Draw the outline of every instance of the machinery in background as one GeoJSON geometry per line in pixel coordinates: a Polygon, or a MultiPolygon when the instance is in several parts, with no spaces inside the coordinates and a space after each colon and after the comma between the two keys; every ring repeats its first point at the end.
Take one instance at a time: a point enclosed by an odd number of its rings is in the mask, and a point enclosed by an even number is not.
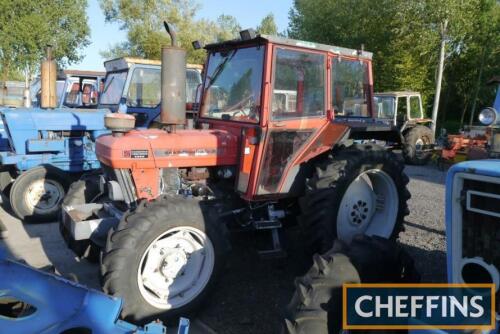
{"type": "Polygon", "coordinates": [[[9,107],[23,107],[23,99],[24,93],[25,83],[21,81],[7,81],[3,82],[0,82],[0,106],[9,107]]]}
{"type": "MultiPolygon", "coordinates": [[[[161,96],[160,90],[161,84],[161,61],[127,57],[123,57],[107,61],[104,64],[107,74],[104,89],[100,103],[100,108],[107,108],[114,112],[125,112],[134,116],[136,127],[159,127],[160,104],[161,96]]],[[[193,120],[196,114],[195,105],[197,88],[201,83],[201,77],[202,65],[187,64],[186,69],[186,127],[192,128],[193,120]]]]}
{"type": "MultiPolygon", "coordinates": [[[[100,334],[163,334],[170,333],[160,321],[152,322],[140,327],[118,319],[123,302],[118,298],[108,296],[99,291],[93,290],[58,276],[41,271],[35,269],[8,258],[0,248],[0,332],[14,334],[81,334],[85,333],[100,334]]],[[[187,334],[189,330],[189,320],[181,317],[177,334],[187,334]]]]}
{"type": "MultiPolygon", "coordinates": [[[[56,81],[56,73],[52,73],[52,104],[33,108],[0,108],[1,119],[0,128],[2,149],[0,149],[0,189],[8,194],[13,211],[20,218],[27,221],[52,221],[57,219],[63,199],[70,185],[84,174],[98,169],[100,165],[95,153],[95,141],[99,136],[108,132],[104,123],[104,115],[110,111],[125,112],[138,116],[138,127],[152,126],[159,113],[160,95],[160,66],[153,61],[128,58],[122,58],[106,63],[109,71],[103,84],[101,72],[64,71],[64,76],[59,75],[60,80],[56,81]]],[[[192,79],[188,81],[190,97],[194,99],[196,88],[201,81],[199,66],[191,65],[186,75],[192,79]]],[[[41,87],[43,80],[42,75],[37,95],[37,103],[41,102],[43,91],[41,87]]]]}
{"type": "Polygon", "coordinates": [[[402,91],[400,92],[394,92],[374,93],[374,100],[378,118],[389,120],[391,124],[399,130],[403,139],[401,144],[402,148],[403,156],[408,164],[421,165],[425,164],[431,156],[435,140],[434,135],[430,127],[432,120],[424,117],[421,95],[417,92],[402,91]]]}
{"type": "MultiPolygon", "coordinates": [[[[63,70],[57,72],[56,85],[56,92],[57,108],[72,108],[91,109],[97,107],[106,72],[95,71],[73,70],[63,70]]],[[[37,77],[32,83],[30,87],[30,94],[33,107],[40,107],[41,89],[41,78],[37,77]]]]}
{"type": "Polygon", "coordinates": [[[440,164],[443,166],[467,160],[473,160],[491,158],[500,158],[500,77],[495,77],[487,83],[497,86],[496,96],[494,100],[493,105],[482,110],[478,116],[479,122],[483,125],[475,126],[467,126],[459,134],[451,135],[447,135],[444,140],[443,147],[440,156],[440,164]]]}

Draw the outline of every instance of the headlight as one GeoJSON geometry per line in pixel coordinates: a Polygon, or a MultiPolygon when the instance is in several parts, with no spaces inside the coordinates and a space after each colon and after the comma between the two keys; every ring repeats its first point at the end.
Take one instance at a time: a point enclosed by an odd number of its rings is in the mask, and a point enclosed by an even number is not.
{"type": "Polygon", "coordinates": [[[497,112],[494,108],[490,107],[489,107],[482,110],[479,115],[479,120],[483,125],[488,126],[494,124],[497,120],[497,112]]]}

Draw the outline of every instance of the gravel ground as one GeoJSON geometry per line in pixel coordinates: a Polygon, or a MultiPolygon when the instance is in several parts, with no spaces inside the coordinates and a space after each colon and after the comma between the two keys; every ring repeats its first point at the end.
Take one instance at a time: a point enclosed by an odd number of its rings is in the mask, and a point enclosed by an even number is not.
{"type": "MultiPolygon", "coordinates": [[[[279,333],[284,310],[293,293],[293,282],[295,277],[301,275],[308,269],[310,260],[305,254],[297,227],[286,230],[286,247],[289,257],[278,260],[261,260],[256,251],[257,243],[264,235],[233,234],[232,238],[233,250],[229,255],[226,268],[221,274],[213,293],[199,315],[199,319],[220,334],[245,333],[279,333]]],[[[445,282],[444,193],[445,173],[437,170],[434,166],[419,167],[407,166],[406,171],[411,180],[409,186],[412,197],[409,203],[411,212],[407,218],[406,231],[401,233],[400,240],[403,245],[413,256],[425,282],[445,282]]],[[[76,260],[65,246],[59,235],[57,224],[23,225],[9,214],[8,205],[4,205],[6,211],[0,211],[0,218],[9,230],[8,238],[0,242],[0,246],[6,246],[16,255],[37,268],[52,265],[63,275],[75,275],[81,283],[98,288],[97,266],[89,263],[85,260],[76,260]]]]}
{"type": "MultiPolygon", "coordinates": [[[[237,334],[235,333],[280,333],[283,312],[293,293],[293,282],[295,277],[304,274],[309,267],[309,259],[302,248],[298,229],[289,229],[287,233],[289,257],[282,260],[261,260],[255,252],[255,246],[248,235],[236,236],[233,241],[233,249],[228,261],[228,265],[220,280],[210,301],[200,315],[201,320],[219,333],[237,334]]],[[[410,179],[409,187],[412,197],[409,202],[411,214],[406,218],[405,231],[400,236],[400,242],[413,257],[424,282],[446,282],[446,269],[444,223],[444,185],[446,173],[438,170],[435,166],[407,166],[405,170],[410,179]]]]}

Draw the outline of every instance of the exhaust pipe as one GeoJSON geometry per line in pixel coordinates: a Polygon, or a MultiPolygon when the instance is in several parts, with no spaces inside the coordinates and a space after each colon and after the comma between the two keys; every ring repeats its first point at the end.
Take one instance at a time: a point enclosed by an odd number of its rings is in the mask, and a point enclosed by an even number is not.
{"type": "Polygon", "coordinates": [[[46,60],[43,61],[41,67],[41,97],[40,106],[43,108],[56,108],[57,104],[56,86],[57,66],[55,61],[52,57],[52,46],[48,45],[46,51],[46,60]]]}
{"type": "Polygon", "coordinates": [[[176,33],[170,24],[164,22],[165,28],[171,39],[171,46],[162,45],[161,56],[161,107],[160,120],[161,124],[170,125],[174,130],[176,125],[185,125],[186,119],[186,51],[178,46],[176,33]]]}

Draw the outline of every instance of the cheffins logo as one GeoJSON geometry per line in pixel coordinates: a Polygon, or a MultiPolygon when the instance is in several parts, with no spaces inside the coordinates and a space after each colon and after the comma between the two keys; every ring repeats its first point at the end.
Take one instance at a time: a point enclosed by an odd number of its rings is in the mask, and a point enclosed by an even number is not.
{"type": "Polygon", "coordinates": [[[495,284],[343,284],[343,329],[481,329],[486,330],[495,328],[495,284]]]}

